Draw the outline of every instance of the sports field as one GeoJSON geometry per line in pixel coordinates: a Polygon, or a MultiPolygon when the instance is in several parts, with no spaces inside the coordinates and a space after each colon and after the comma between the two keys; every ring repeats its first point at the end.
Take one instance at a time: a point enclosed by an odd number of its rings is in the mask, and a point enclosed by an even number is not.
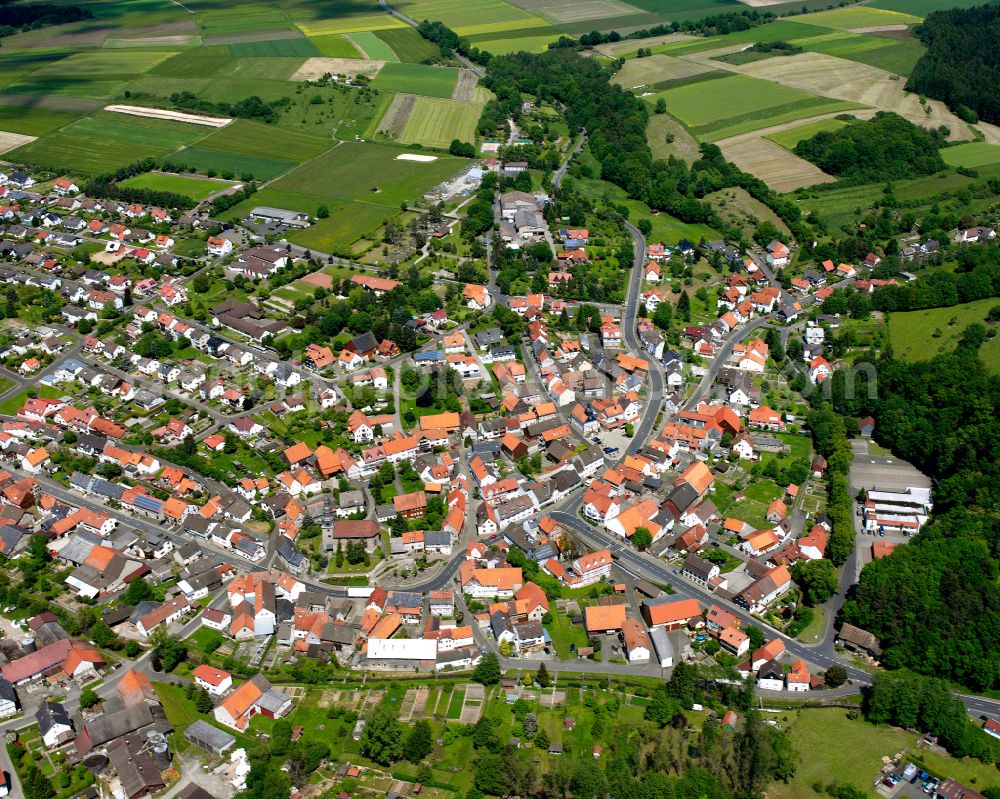
{"type": "Polygon", "coordinates": [[[127,179],[122,185],[137,188],[171,192],[189,197],[199,202],[207,197],[232,185],[227,181],[159,173],[146,173],[127,179]]]}
{"type": "Polygon", "coordinates": [[[431,97],[451,98],[457,82],[459,70],[451,68],[429,66],[418,64],[387,63],[379,72],[372,84],[376,88],[382,91],[409,93],[431,97]]]}
{"type": "Polygon", "coordinates": [[[766,138],[775,143],[790,150],[794,148],[800,141],[811,138],[818,133],[824,131],[835,131],[848,124],[844,121],[833,118],[816,121],[767,135],[766,138]]]}
{"type": "Polygon", "coordinates": [[[945,148],[940,151],[942,157],[949,166],[958,167],[973,168],[1000,162],[1000,145],[991,144],[984,142],[971,142],[945,148]]]}
{"type": "Polygon", "coordinates": [[[675,87],[643,98],[652,105],[661,97],[666,101],[668,111],[682,121],[697,138],[713,141],[779,123],[829,112],[848,110],[858,106],[815,95],[787,86],[738,74],[731,74],[711,80],[675,87]]]}
{"type": "Polygon", "coordinates": [[[482,108],[479,104],[424,97],[418,97],[399,140],[405,143],[418,143],[432,147],[447,148],[453,139],[469,142],[475,141],[476,127],[482,108]]]}

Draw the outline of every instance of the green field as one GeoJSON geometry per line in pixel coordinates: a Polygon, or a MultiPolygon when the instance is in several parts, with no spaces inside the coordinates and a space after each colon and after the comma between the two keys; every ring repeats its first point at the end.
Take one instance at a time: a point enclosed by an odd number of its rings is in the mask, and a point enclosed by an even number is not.
{"type": "Polygon", "coordinates": [[[644,97],[652,106],[661,96],[665,101],[669,112],[683,122],[696,137],[712,141],[764,127],[823,113],[851,110],[857,105],[814,95],[783,85],[738,74],[733,74],[711,80],[682,85],[644,97]]]}
{"type": "Polygon", "coordinates": [[[440,156],[433,162],[422,163],[396,159],[405,149],[369,143],[345,142],[278,179],[232,210],[230,217],[242,216],[258,205],[268,205],[313,213],[323,203],[331,209],[331,216],[306,230],[290,234],[290,240],[321,250],[337,245],[347,245],[367,235],[398,214],[401,202],[413,202],[429,189],[458,172],[464,162],[451,156],[440,156]]]}
{"type": "Polygon", "coordinates": [[[415,64],[387,63],[380,71],[372,83],[373,86],[381,91],[408,93],[432,97],[451,98],[459,75],[456,69],[415,64]]]}
{"type": "Polygon", "coordinates": [[[226,47],[218,46],[216,47],[202,47],[195,51],[180,53],[155,65],[147,74],[172,78],[207,78],[213,75],[232,60],[226,47]]]}
{"type": "Polygon", "coordinates": [[[218,95],[212,98],[221,101],[231,100],[235,97],[242,97],[256,95],[269,100],[289,96],[294,92],[294,85],[286,82],[305,60],[306,56],[277,55],[237,58],[222,66],[216,73],[216,80],[209,88],[218,88],[228,93],[224,96],[218,95]],[[273,90],[268,92],[264,86],[273,90]]]}
{"type": "MultiPolygon", "coordinates": [[[[471,36],[476,34],[505,32],[534,27],[552,27],[539,17],[502,0],[397,0],[393,5],[404,13],[417,20],[440,20],[461,36],[471,36]]],[[[554,28],[553,33],[559,34],[554,28]]]]}
{"type": "Polygon", "coordinates": [[[341,34],[365,31],[372,31],[408,27],[405,23],[387,14],[374,13],[370,14],[347,15],[343,17],[297,22],[297,27],[307,36],[311,38],[333,34],[341,34]]]}
{"type": "Polygon", "coordinates": [[[69,75],[75,78],[105,76],[124,77],[141,74],[175,55],[173,51],[141,50],[97,50],[77,53],[59,61],[48,64],[33,72],[33,76],[62,76],[69,75]]]}
{"type": "Polygon", "coordinates": [[[292,25],[285,14],[274,5],[265,4],[242,3],[234,6],[218,8],[213,7],[197,12],[196,19],[204,37],[232,37],[255,33],[293,29],[292,25]]]}
{"type": "Polygon", "coordinates": [[[210,195],[226,188],[231,184],[225,181],[168,174],[154,173],[145,173],[131,178],[120,185],[151,190],[172,192],[186,196],[199,202],[210,195]]]}
{"type": "Polygon", "coordinates": [[[12,152],[9,157],[47,168],[78,174],[95,174],[112,171],[142,158],[163,156],[175,149],[205,136],[209,128],[197,125],[121,115],[108,112],[99,112],[93,116],[80,119],[12,152]]]}
{"type": "Polygon", "coordinates": [[[1000,162],[1000,146],[983,142],[969,142],[945,148],[940,151],[943,159],[950,166],[972,168],[1000,162]]]}
{"type": "Polygon", "coordinates": [[[923,19],[910,13],[892,11],[865,5],[857,5],[852,7],[824,11],[803,16],[802,19],[808,23],[843,30],[848,30],[858,28],[902,24],[911,25],[920,23],[923,19]]]}
{"type": "Polygon", "coordinates": [[[681,21],[699,19],[716,14],[737,11],[746,7],[734,0],[633,0],[629,4],[658,15],[670,21],[676,20],[681,21]]]}
{"type": "Polygon", "coordinates": [[[304,57],[317,56],[321,54],[318,48],[308,39],[303,37],[291,39],[287,38],[261,41],[232,43],[228,46],[232,56],[238,58],[304,57]]]}
{"type": "Polygon", "coordinates": [[[405,143],[418,143],[432,147],[447,148],[453,139],[470,142],[475,141],[476,127],[482,108],[479,104],[423,97],[419,96],[399,140],[405,143]]]}
{"type": "Polygon", "coordinates": [[[401,60],[390,45],[384,40],[371,31],[348,33],[348,37],[369,59],[384,61],[390,63],[397,63],[401,60]]]}
{"type": "Polygon", "coordinates": [[[775,133],[768,136],[766,138],[788,149],[793,149],[798,142],[811,138],[818,133],[824,131],[833,131],[845,126],[847,122],[833,118],[816,121],[775,133]]]}
{"type": "Polygon", "coordinates": [[[217,151],[223,153],[259,157],[286,162],[302,162],[321,154],[331,146],[332,142],[323,138],[281,127],[277,127],[247,120],[238,119],[225,127],[217,130],[198,142],[198,148],[217,151]]]}
{"type": "Polygon", "coordinates": [[[310,37],[310,39],[319,51],[322,56],[329,57],[352,58],[360,58],[361,54],[350,40],[345,35],[339,34],[330,34],[310,37]]]}
{"type": "Polygon", "coordinates": [[[420,63],[426,59],[438,57],[439,51],[436,46],[424,38],[412,28],[379,30],[375,35],[391,47],[400,61],[407,63],[420,63]]]}
{"type": "MultiPolygon", "coordinates": [[[[889,327],[890,340],[895,357],[909,361],[927,360],[941,352],[953,350],[965,328],[974,322],[984,322],[987,312],[1000,304],[1000,299],[991,298],[950,307],[890,314],[889,327]]],[[[1000,375],[1000,335],[982,344],[980,355],[990,372],[1000,375]]],[[[997,325],[990,325],[995,331],[997,325]]]]}
{"type": "Polygon", "coordinates": [[[42,136],[71,122],[78,117],[72,114],[36,108],[0,105],[0,130],[27,135],[42,136]]]}

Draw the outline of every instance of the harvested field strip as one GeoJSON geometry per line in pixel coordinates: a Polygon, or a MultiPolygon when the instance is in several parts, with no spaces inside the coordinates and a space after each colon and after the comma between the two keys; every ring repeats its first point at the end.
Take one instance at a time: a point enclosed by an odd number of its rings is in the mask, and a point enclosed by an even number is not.
{"type": "Polygon", "coordinates": [[[727,159],[744,171],[754,175],[762,180],[775,191],[786,192],[820,183],[835,182],[835,178],[825,173],[809,162],[800,158],[788,150],[755,134],[749,134],[717,142],[727,159]]]}
{"type": "Polygon", "coordinates": [[[379,132],[384,133],[396,138],[401,136],[416,104],[417,96],[410,94],[401,93],[396,95],[381,121],[379,125],[379,132]]]}
{"type": "Polygon", "coordinates": [[[37,137],[30,135],[16,133],[0,130],[0,154],[13,150],[35,141],[37,137]]]}
{"type": "Polygon", "coordinates": [[[363,52],[368,59],[396,63],[400,61],[393,49],[372,31],[350,33],[346,36],[363,52]]]}
{"type": "Polygon", "coordinates": [[[223,127],[231,123],[232,119],[224,117],[211,117],[170,110],[124,105],[109,105],[103,110],[137,117],[186,123],[216,128],[223,127]]]}
{"type": "Polygon", "coordinates": [[[455,88],[452,94],[452,99],[457,101],[470,102],[475,101],[476,90],[478,82],[478,76],[471,70],[461,68],[455,88]]]}
{"type": "Polygon", "coordinates": [[[627,60],[611,81],[625,88],[632,88],[637,86],[654,84],[665,81],[677,80],[709,71],[709,67],[696,63],[660,54],[656,54],[647,58],[627,60]]]}

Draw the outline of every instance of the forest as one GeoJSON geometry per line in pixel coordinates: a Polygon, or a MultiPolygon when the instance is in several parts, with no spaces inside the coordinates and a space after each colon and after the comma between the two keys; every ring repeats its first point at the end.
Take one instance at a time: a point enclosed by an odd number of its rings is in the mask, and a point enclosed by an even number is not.
{"type": "Polygon", "coordinates": [[[0,37],[12,35],[20,30],[30,30],[55,25],[59,25],[93,18],[92,12],[88,9],[73,5],[61,5],[46,3],[16,4],[9,0],[3,0],[0,4],[0,37]]]}
{"type": "Polygon", "coordinates": [[[871,121],[854,120],[836,131],[821,131],[812,137],[799,142],[793,150],[796,154],[810,161],[830,175],[867,182],[931,175],[946,168],[938,149],[946,142],[940,131],[924,129],[893,113],[879,111],[871,121]]]}
{"type": "Polygon", "coordinates": [[[1000,515],[1000,377],[988,375],[976,351],[982,339],[969,329],[955,350],[925,362],[905,363],[886,357],[877,362],[876,398],[870,400],[863,384],[850,390],[841,371],[831,380],[834,406],[840,413],[856,418],[871,413],[876,421],[875,440],[929,475],[934,481],[934,516],[917,537],[888,556],[870,563],[862,571],[855,595],[843,606],[842,619],[872,632],[881,639],[885,665],[951,680],[978,691],[1000,688],[1000,638],[996,634],[1000,620],[1000,515]]]}
{"type": "Polygon", "coordinates": [[[979,6],[932,12],[916,30],[916,35],[928,48],[916,64],[907,84],[906,89],[943,101],[961,118],[969,122],[976,122],[978,117],[990,123],[1000,123],[1000,42],[996,30],[1000,22],[1000,6],[991,3],[979,6]]]}

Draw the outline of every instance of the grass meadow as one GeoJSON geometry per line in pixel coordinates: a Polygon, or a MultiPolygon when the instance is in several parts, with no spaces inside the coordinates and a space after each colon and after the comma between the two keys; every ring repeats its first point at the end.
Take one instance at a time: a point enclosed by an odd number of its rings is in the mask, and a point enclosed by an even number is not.
{"type": "Polygon", "coordinates": [[[429,66],[418,64],[387,63],[379,72],[372,84],[381,91],[409,93],[431,97],[450,98],[454,90],[458,76],[458,70],[450,68],[429,66]]]}
{"type": "Polygon", "coordinates": [[[400,140],[406,143],[418,143],[432,147],[447,148],[454,139],[471,142],[475,140],[476,127],[481,111],[479,104],[424,97],[418,97],[401,136],[400,140]]]}
{"type": "Polygon", "coordinates": [[[130,187],[162,191],[173,192],[190,198],[199,202],[214,193],[222,190],[233,184],[224,181],[211,179],[159,173],[145,173],[131,178],[121,184],[130,187]]]}

